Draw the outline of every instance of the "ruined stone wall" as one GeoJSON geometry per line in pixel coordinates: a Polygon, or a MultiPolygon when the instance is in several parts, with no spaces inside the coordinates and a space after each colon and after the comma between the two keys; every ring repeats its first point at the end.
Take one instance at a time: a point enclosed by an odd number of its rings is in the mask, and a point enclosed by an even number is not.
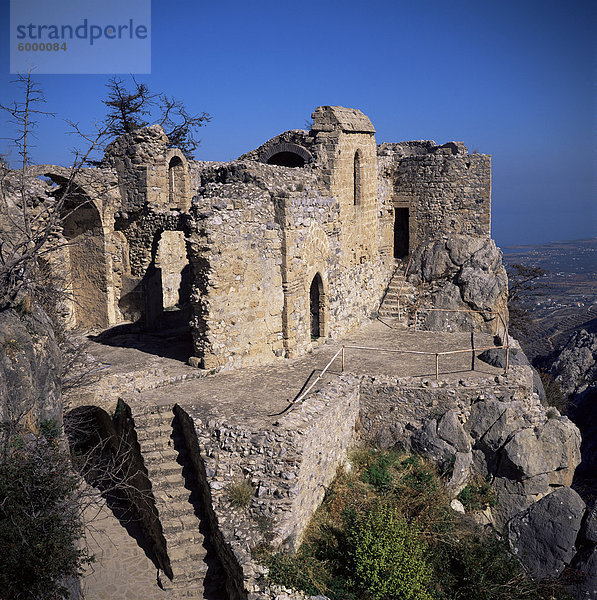
{"type": "MultiPolygon", "coordinates": [[[[195,316],[192,324],[196,351],[205,369],[226,368],[270,360],[283,354],[282,325],[283,298],[281,266],[282,256],[282,243],[280,226],[276,218],[275,207],[265,182],[241,164],[207,168],[202,174],[201,196],[195,199],[190,227],[190,257],[194,278],[193,301],[195,316]]],[[[263,166],[265,172],[274,168],[263,166]]]]}
{"type": "Polygon", "coordinates": [[[291,195],[283,204],[285,252],[283,262],[285,293],[285,332],[286,348],[289,355],[309,350],[317,340],[312,337],[310,318],[310,285],[317,273],[321,276],[323,287],[321,300],[320,325],[321,338],[336,337],[353,328],[370,315],[379,302],[389,276],[389,266],[378,260],[345,264],[342,259],[344,238],[342,232],[345,224],[341,221],[341,206],[336,198],[326,195],[325,191],[318,195],[291,195]]]}
{"type": "Polygon", "coordinates": [[[332,196],[338,200],[340,206],[341,240],[341,260],[343,265],[348,266],[362,263],[377,257],[378,252],[377,221],[377,160],[374,129],[369,119],[358,110],[327,106],[318,108],[313,114],[313,131],[316,137],[315,144],[319,167],[319,175],[332,196]]]}
{"type": "Polygon", "coordinates": [[[160,170],[165,171],[167,137],[161,127],[153,125],[119,137],[107,147],[101,166],[111,167],[117,172],[122,201],[121,209],[125,212],[134,212],[143,209],[151,197],[157,197],[157,205],[164,205],[158,198],[163,194],[167,194],[167,173],[163,174],[161,181],[155,179],[155,174],[160,170]]]}
{"type": "Polygon", "coordinates": [[[206,421],[203,415],[188,404],[177,408],[178,413],[188,415],[192,425],[187,421],[184,428],[186,440],[203,485],[207,488],[205,497],[220,558],[225,565],[235,590],[247,590],[249,598],[258,598],[261,587],[256,580],[258,575],[251,557],[251,549],[266,540],[292,550],[298,547],[309,519],[320,503],[339,466],[343,464],[353,439],[359,408],[358,380],[347,375],[325,386],[266,429],[254,430],[237,427],[212,419],[206,421]],[[228,498],[229,489],[243,481],[248,482],[254,488],[254,495],[248,508],[233,507],[228,498]]]}
{"type": "Polygon", "coordinates": [[[388,198],[391,205],[409,207],[410,224],[409,228],[411,249],[420,243],[456,234],[486,237],[490,235],[491,217],[491,156],[469,153],[461,142],[451,142],[440,147],[430,142],[409,142],[394,144],[382,144],[378,150],[382,175],[391,179],[391,192],[388,198]]]}
{"type": "Polygon", "coordinates": [[[150,328],[159,327],[158,323],[163,307],[177,305],[183,271],[188,262],[184,245],[188,219],[187,215],[178,211],[162,210],[145,209],[134,213],[120,213],[115,220],[115,230],[111,235],[111,259],[113,263],[115,299],[119,320],[140,321],[150,328]],[[166,305],[163,299],[166,294],[166,305]]]}
{"type": "MultiPolygon", "coordinates": [[[[208,162],[194,177],[202,183],[194,200],[190,251],[194,281],[195,317],[193,323],[196,353],[205,369],[218,369],[267,361],[280,356],[293,356],[309,350],[318,340],[337,336],[347,331],[369,316],[378,305],[390,275],[390,266],[375,256],[346,261],[346,238],[341,203],[322,182],[319,169],[282,167],[247,161],[216,165],[208,162]],[[316,276],[321,277],[319,331],[312,337],[310,286],[316,276]]],[[[370,247],[378,245],[378,229],[374,226],[370,247]]],[[[372,210],[373,215],[377,210],[375,196],[372,210]]]]}

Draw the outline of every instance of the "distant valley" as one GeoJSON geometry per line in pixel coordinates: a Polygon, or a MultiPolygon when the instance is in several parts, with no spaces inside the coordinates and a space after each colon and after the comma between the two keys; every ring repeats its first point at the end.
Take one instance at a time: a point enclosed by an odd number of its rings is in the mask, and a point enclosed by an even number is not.
{"type": "Polygon", "coordinates": [[[503,247],[504,261],[507,267],[518,263],[527,266],[538,266],[548,273],[537,280],[535,289],[526,293],[523,298],[523,307],[531,313],[533,322],[526,338],[519,340],[530,359],[550,353],[567,340],[573,331],[582,328],[590,330],[597,330],[597,238],[587,239],[536,245],[503,247]]]}

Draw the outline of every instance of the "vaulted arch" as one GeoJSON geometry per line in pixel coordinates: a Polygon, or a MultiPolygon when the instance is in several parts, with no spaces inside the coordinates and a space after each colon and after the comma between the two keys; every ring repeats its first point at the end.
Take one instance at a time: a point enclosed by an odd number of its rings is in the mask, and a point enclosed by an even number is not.
{"type": "Polygon", "coordinates": [[[297,144],[287,142],[283,142],[273,146],[261,154],[260,158],[262,162],[281,166],[296,167],[302,167],[306,164],[312,161],[312,156],[308,150],[297,144]]]}

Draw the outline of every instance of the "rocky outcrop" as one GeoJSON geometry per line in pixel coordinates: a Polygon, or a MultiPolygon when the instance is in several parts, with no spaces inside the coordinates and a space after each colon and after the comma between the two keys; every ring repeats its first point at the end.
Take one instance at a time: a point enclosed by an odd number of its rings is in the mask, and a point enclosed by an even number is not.
{"type": "MultiPolygon", "coordinates": [[[[528,366],[533,369],[533,391],[538,395],[540,400],[543,402],[546,396],[543,384],[537,371],[532,366],[530,362],[520,347],[518,341],[510,337],[510,347],[508,351],[508,363],[512,365],[528,366]]],[[[501,368],[505,368],[506,364],[506,349],[490,349],[482,352],[479,356],[479,359],[493,366],[501,368]]]]}
{"type": "MultiPolygon", "coordinates": [[[[413,253],[410,271],[409,282],[421,286],[420,307],[421,324],[424,329],[450,331],[469,330],[473,327],[478,330],[496,332],[496,313],[507,319],[507,277],[502,262],[502,254],[492,239],[462,235],[453,235],[449,239],[435,241],[419,245],[413,253]],[[429,307],[436,309],[446,309],[446,311],[424,311],[429,307]]],[[[497,331],[503,334],[503,326],[498,326],[497,331]]]]}
{"type": "Polygon", "coordinates": [[[597,391],[597,333],[587,331],[583,329],[572,335],[550,367],[550,373],[561,386],[564,393],[570,396],[578,396],[585,393],[590,389],[593,393],[597,391]]]}
{"type": "Polygon", "coordinates": [[[18,422],[35,430],[42,421],[54,420],[62,424],[62,408],[60,396],[61,356],[50,320],[41,308],[34,305],[28,310],[22,309],[20,314],[13,310],[0,311],[0,420],[5,423],[13,423],[18,422]]]}
{"type": "Polygon", "coordinates": [[[597,465],[597,332],[581,330],[573,334],[556,357],[551,366],[549,372],[560,385],[563,392],[567,395],[569,403],[568,413],[571,419],[576,423],[580,430],[583,442],[581,447],[582,461],[577,473],[577,478],[583,481],[583,486],[588,487],[594,491],[597,487],[595,476],[597,465]]]}
{"type": "Polygon", "coordinates": [[[575,546],[585,505],[579,495],[568,487],[562,487],[549,494],[512,519],[508,525],[508,537],[512,549],[532,576],[541,579],[552,579],[558,577],[571,561],[577,551],[575,546]]]}
{"type": "Polygon", "coordinates": [[[499,496],[499,509],[493,510],[492,519],[500,528],[513,517],[558,487],[570,485],[577,465],[580,461],[580,436],[577,428],[569,419],[552,410],[549,414],[532,390],[532,369],[528,366],[512,366],[510,374],[489,380],[461,381],[451,385],[444,382],[434,389],[429,384],[376,378],[370,381],[365,379],[361,385],[363,433],[375,444],[385,447],[397,446],[422,455],[438,464],[441,471],[449,475],[447,485],[449,492],[455,496],[465,485],[474,471],[492,481],[499,496]]]}

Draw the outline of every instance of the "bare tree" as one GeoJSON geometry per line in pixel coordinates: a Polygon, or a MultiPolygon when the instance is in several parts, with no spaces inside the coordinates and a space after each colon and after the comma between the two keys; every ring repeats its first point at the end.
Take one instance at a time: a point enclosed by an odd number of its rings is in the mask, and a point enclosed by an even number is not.
{"type": "Polygon", "coordinates": [[[542,288],[546,286],[539,281],[548,272],[540,267],[534,266],[529,266],[518,263],[507,267],[508,281],[509,286],[508,293],[508,305],[510,320],[510,329],[512,334],[518,338],[523,338],[529,333],[532,322],[532,318],[529,311],[524,304],[524,300],[530,295],[539,295],[543,294],[542,288]]]}
{"type": "Polygon", "coordinates": [[[41,89],[29,73],[19,76],[15,83],[22,88],[23,98],[8,106],[0,105],[0,109],[7,113],[10,121],[16,128],[16,135],[11,139],[20,157],[20,170],[12,171],[4,161],[0,166],[0,310],[10,306],[15,307],[28,302],[37,294],[47,293],[46,281],[41,280],[39,269],[40,259],[55,251],[60,223],[68,214],[67,203],[79,196],[76,179],[92,154],[109,139],[110,122],[105,122],[91,134],[84,134],[76,124],[71,124],[87,145],[86,150],[75,155],[74,161],[62,185],[51,195],[43,187],[30,163],[31,138],[39,116],[55,116],[38,108],[46,102],[41,89]]]}

